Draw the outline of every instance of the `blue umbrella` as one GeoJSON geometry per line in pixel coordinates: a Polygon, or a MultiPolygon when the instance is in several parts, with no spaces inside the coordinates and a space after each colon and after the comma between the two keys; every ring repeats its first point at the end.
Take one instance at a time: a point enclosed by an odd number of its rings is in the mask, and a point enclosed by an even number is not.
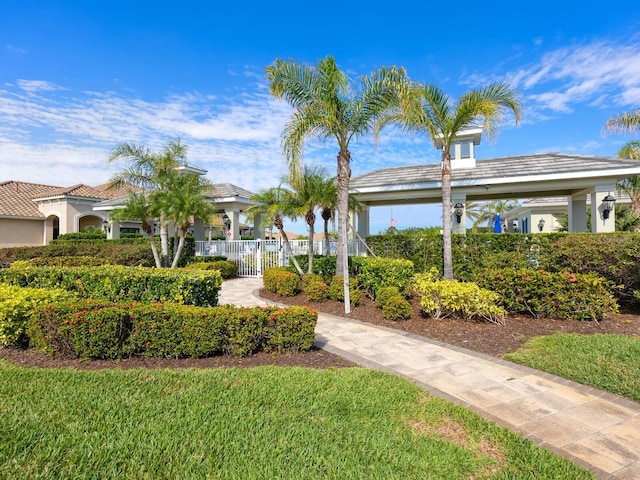
{"type": "Polygon", "coordinates": [[[502,233],[502,231],[501,218],[499,214],[497,214],[494,220],[494,233],[502,233]]]}

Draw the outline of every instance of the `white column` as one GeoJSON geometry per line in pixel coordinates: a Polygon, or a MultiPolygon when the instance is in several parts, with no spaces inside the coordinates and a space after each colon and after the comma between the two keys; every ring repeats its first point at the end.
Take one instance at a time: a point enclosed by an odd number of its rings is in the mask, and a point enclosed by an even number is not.
{"type": "Polygon", "coordinates": [[[584,232],[588,231],[587,226],[586,199],[586,195],[578,195],[567,197],[568,203],[568,232],[584,232]]]}
{"type": "Polygon", "coordinates": [[[608,185],[596,185],[594,192],[590,194],[591,198],[591,215],[592,233],[596,233],[615,232],[615,209],[609,212],[608,218],[604,218],[603,200],[606,195],[615,193],[615,185],[612,184],[608,185]]]}
{"type": "Polygon", "coordinates": [[[466,213],[466,194],[454,193],[451,198],[452,214],[451,218],[452,224],[452,228],[451,230],[453,234],[466,234],[466,222],[467,218],[466,213]],[[460,218],[460,223],[458,223],[458,219],[456,218],[454,206],[458,203],[463,205],[462,215],[460,218]]]}
{"type": "Polygon", "coordinates": [[[107,226],[107,239],[119,239],[120,237],[120,222],[113,220],[111,220],[107,226]]]}
{"type": "Polygon", "coordinates": [[[357,215],[357,231],[359,236],[364,240],[370,233],[370,210],[368,206],[363,205],[357,215]]]}
{"type": "Polygon", "coordinates": [[[257,215],[254,219],[253,226],[254,235],[254,239],[260,239],[264,240],[265,236],[264,230],[261,225],[264,218],[264,215],[257,215]]]}
{"type": "Polygon", "coordinates": [[[232,234],[229,238],[232,240],[241,240],[239,228],[239,211],[235,210],[231,212],[230,218],[231,222],[230,230],[232,234]]]}
{"type": "Polygon", "coordinates": [[[200,219],[195,217],[194,222],[193,230],[194,240],[197,241],[204,241],[205,239],[206,232],[205,231],[205,226],[204,222],[200,219]]]}

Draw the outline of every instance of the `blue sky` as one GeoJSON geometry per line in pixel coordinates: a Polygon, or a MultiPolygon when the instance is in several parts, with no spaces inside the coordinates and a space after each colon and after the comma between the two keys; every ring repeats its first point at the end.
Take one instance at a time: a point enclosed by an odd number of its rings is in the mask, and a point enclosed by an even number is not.
{"type": "MultiPolygon", "coordinates": [[[[404,66],[412,80],[439,85],[453,97],[497,79],[507,81],[519,92],[523,105],[522,124],[517,127],[508,118],[494,142],[483,141],[476,151],[479,159],[512,155],[551,152],[614,156],[621,144],[635,137],[620,135],[602,136],[602,126],[611,115],[640,107],[640,3],[614,0],[592,6],[583,2],[458,2],[446,6],[432,1],[379,2],[254,2],[42,1],[0,1],[0,181],[17,180],[65,186],[80,183],[94,185],[106,182],[119,166],[105,163],[109,151],[122,141],[156,147],[177,136],[190,147],[188,160],[207,169],[212,182],[231,182],[253,191],[275,185],[286,170],[280,147],[280,131],[291,112],[289,106],[270,97],[263,70],[278,57],[312,64],[328,54],[354,79],[384,65],[404,66]]],[[[426,139],[386,129],[376,149],[369,138],[351,145],[354,176],[378,168],[439,161],[439,153],[426,139]]],[[[392,214],[399,227],[439,225],[441,212],[434,206],[374,208],[371,219],[372,234],[388,227],[392,214]]],[[[335,171],[337,146],[312,142],[306,148],[306,162],[325,165],[332,175],[335,171]]],[[[287,228],[302,232],[302,225],[287,228]]]]}

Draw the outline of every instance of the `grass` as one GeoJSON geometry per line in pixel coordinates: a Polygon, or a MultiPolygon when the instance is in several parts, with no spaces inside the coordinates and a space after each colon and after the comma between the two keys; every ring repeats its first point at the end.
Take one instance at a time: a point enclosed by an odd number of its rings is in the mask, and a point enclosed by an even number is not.
{"type": "Polygon", "coordinates": [[[569,379],[627,397],[640,402],[640,342],[640,338],[620,335],[604,334],[585,335],[558,333],[553,335],[537,337],[532,339],[515,352],[505,355],[506,359],[557,375],[569,379]]]}
{"type": "Polygon", "coordinates": [[[14,366],[0,360],[0,479],[114,478],[123,479],[205,478],[226,479],[354,479],[365,478],[406,479],[507,479],[550,478],[577,479],[595,478],[590,473],[465,409],[432,397],[408,381],[385,373],[358,368],[320,371],[300,368],[261,367],[250,369],[170,370],[111,370],[84,372],[65,369],[43,370],[14,366]]]}

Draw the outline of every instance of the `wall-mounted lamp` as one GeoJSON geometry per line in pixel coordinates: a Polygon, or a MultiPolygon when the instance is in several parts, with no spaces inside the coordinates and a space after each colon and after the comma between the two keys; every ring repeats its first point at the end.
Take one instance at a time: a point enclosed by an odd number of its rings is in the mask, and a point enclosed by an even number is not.
{"type": "Polygon", "coordinates": [[[514,221],[512,225],[513,229],[513,231],[517,233],[518,231],[518,225],[517,221],[514,221]]]}
{"type": "Polygon", "coordinates": [[[464,210],[464,205],[461,203],[456,203],[454,206],[454,214],[456,218],[456,223],[461,223],[461,218],[463,214],[464,210]]]}
{"type": "Polygon", "coordinates": [[[609,213],[613,210],[616,199],[610,194],[609,194],[603,198],[603,206],[602,215],[605,220],[609,218],[609,213]]]}
{"type": "Polygon", "coordinates": [[[102,223],[102,228],[104,233],[109,233],[110,231],[109,223],[105,218],[102,223]]]}
{"type": "Polygon", "coordinates": [[[544,228],[545,223],[546,223],[544,219],[542,217],[538,223],[538,226],[539,232],[542,232],[544,228]]]}
{"type": "Polygon", "coordinates": [[[225,212],[222,216],[222,219],[225,226],[227,230],[229,230],[232,222],[231,221],[229,217],[225,212]]]}

